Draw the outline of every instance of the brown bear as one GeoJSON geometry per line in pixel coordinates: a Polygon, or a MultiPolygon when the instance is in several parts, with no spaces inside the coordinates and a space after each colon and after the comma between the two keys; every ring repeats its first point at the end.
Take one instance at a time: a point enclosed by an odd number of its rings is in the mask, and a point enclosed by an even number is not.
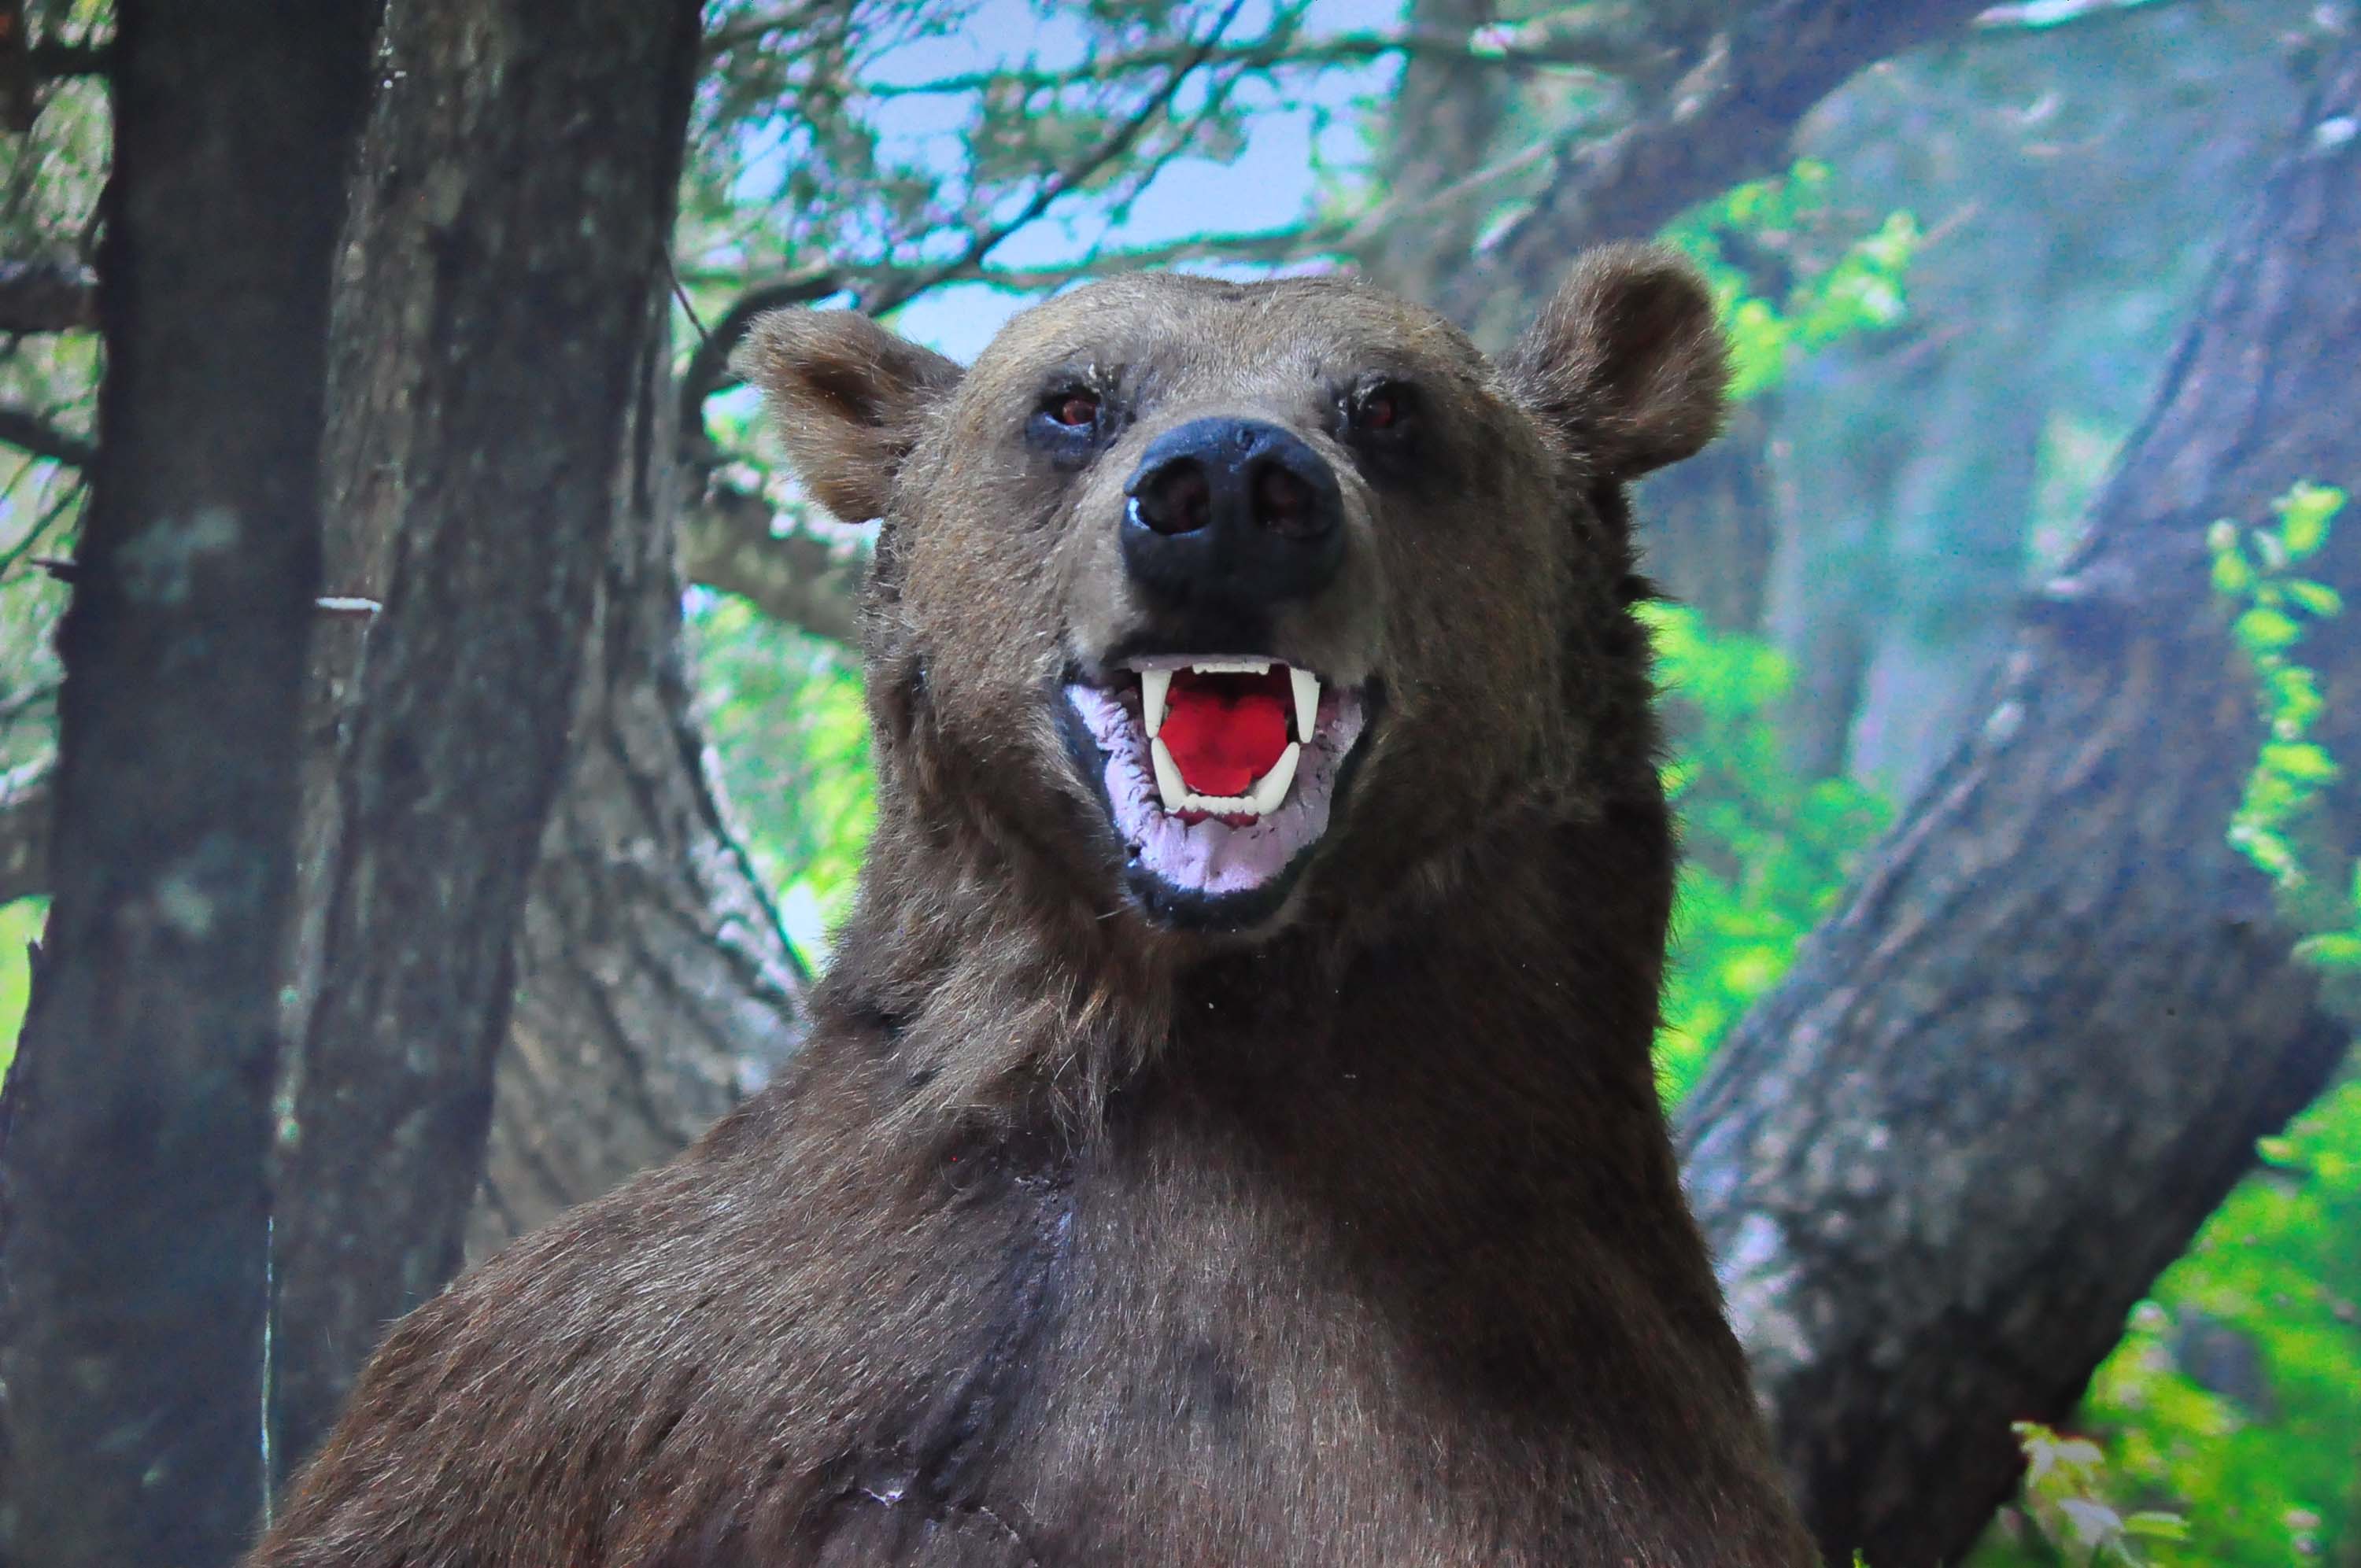
{"type": "Polygon", "coordinates": [[[880,811],[857,902],[793,1068],[683,1156],[491,1257],[395,1328],[253,1561],[266,1567],[884,1564],[1806,1564],[1818,1560],[1784,1496],[1701,1242],[1685,1209],[1650,1068],[1674,868],[1623,484],[1706,443],[1722,406],[1725,361],[1708,292],[1675,258],[1628,247],[1587,258],[1525,338],[1496,365],[1444,319],[1349,280],[1126,276],[1066,292],[1016,318],[966,370],[851,313],[772,315],[741,352],[811,494],[845,519],[883,518],[863,631],[880,811]]]}

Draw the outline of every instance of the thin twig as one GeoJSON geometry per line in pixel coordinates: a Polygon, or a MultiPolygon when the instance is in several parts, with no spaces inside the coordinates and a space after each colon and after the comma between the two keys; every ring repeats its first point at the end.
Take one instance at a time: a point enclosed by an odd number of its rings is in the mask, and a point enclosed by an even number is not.
{"type": "Polygon", "coordinates": [[[84,476],[60,491],[25,534],[0,554],[0,579],[4,579],[18,561],[26,557],[49,529],[87,496],[90,481],[84,476]]]}
{"type": "Polygon", "coordinates": [[[684,285],[671,248],[668,244],[664,248],[664,258],[674,295],[702,341],[709,342],[712,334],[706,327],[684,285]]]}
{"type": "Polygon", "coordinates": [[[811,302],[844,290],[848,283],[843,274],[829,267],[789,275],[744,292],[703,338],[682,373],[678,411],[683,438],[692,444],[704,443],[703,407],[708,398],[732,383],[727,362],[756,318],[771,311],[811,302]]]}
{"type": "MultiPolygon", "coordinates": [[[[978,267],[962,280],[1016,292],[1050,291],[1081,279],[1170,266],[1179,262],[1205,259],[1271,263],[1290,261],[1338,248],[1351,231],[1349,225],[1302,223],[1279,228],[1209,234],[1154,245],[1102,249],[1071,262],[1028,268],[978,267]]],[[[815,298],[840,290],[858,295],[863,287],[918,269],[882,266],[862,268],[858,273],[825,274],[832,282],[815,298]]],[[[686,281],[701,286],[737,281],[738,273],[688,269],[682,275],[686,281]]]]}
{"type": "Polygon", "coordinates": [[[708,60],[735,48],[762,41],[780,32],[799,31],[829,7],[821,5],[806,5],[776,15],[738,22],[716,29],[707,35],[702,46],[705,56],[708,60]]]}
{"type": "MultiPolygon", "coordinates": [[[[1533,46],[1484,43],[1477,35],[1425,32],[1406,34],[1347,33],[1294,42],[1274,39],[1219,47],[1203,52],[1197,64],[1259,71],[1362,63],[1395,55],[1527,71],[1573,70],[1619,75],[1640,62],[1630,50],[1599,38],[1572,38],[1533,46]]],[[[1164,68],[1187,55],[1185,45],[1145,49],[1082,62],[1069,69],[1018,68],[962,72],[915,82],[863,84],[861,95],[876,99],[1014,89],[1028,93],[1114,80],[1137,71],[1164,68]]]]}

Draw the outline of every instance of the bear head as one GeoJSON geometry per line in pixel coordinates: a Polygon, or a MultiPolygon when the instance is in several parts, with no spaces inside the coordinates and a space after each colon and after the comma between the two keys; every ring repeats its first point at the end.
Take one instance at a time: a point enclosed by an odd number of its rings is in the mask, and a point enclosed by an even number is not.
{"type": "Polygon", "coordinates": [[[1496,363],[1443,317],[1349,279],[1296,277],[1246,284],[1172,274],[1122,276],[1076,288],[1023,313],[965,369],[851,312],[783,311],[757,322],[734,364],[766,394],[792,464],[811,494],[842,519],[883,521],[862,620],[882,811],[918,845],[968,836],[997,847],[996,862],[1160,940],[1250,939],[1328,910],[1376,908],[1450,876],[1456,851],[1534,813],[1592,813],[1621,789],[1655,789],[1645,637],[1636,621],[1624,483],[1701,447],[1718,428],[1727,376],[1711,297],[1689,266],[1660,248],[1620,246],[1587,256],[1525,336],[1496,363]]]}

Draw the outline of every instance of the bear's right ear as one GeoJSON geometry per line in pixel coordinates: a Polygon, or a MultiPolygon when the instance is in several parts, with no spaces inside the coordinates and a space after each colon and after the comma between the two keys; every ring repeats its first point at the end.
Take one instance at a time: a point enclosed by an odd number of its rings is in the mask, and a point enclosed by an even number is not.
{"type": "Polygon", "coordinates": [[[788,309],[758,317],[730,360],[733,371],[763,392],[793,468],[807,491],[840,520],[859,523],[884,512],[896,474],[917,443],[926,411],[956,387],[963,372],[955,362],[890,333],[858,312],[788,309]]]}

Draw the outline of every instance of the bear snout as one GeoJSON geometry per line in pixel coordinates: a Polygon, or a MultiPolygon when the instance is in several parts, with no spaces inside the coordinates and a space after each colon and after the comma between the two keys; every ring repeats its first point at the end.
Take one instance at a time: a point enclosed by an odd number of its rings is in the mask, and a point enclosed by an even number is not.
{"type": "Polygon", "coordinates": [[[1124,569],[1138,591],[1159,607],[1258,609],[1314,596],[1334,580],[1343,563],[1345,535],[1342,490],[1333,467],[1302,439],[1281,425],[1259,420],[1214,415],[1195,419],[1164,433],[1150,444],[1125,488],[1126,504],[1120,532],[1124,569]]]}

